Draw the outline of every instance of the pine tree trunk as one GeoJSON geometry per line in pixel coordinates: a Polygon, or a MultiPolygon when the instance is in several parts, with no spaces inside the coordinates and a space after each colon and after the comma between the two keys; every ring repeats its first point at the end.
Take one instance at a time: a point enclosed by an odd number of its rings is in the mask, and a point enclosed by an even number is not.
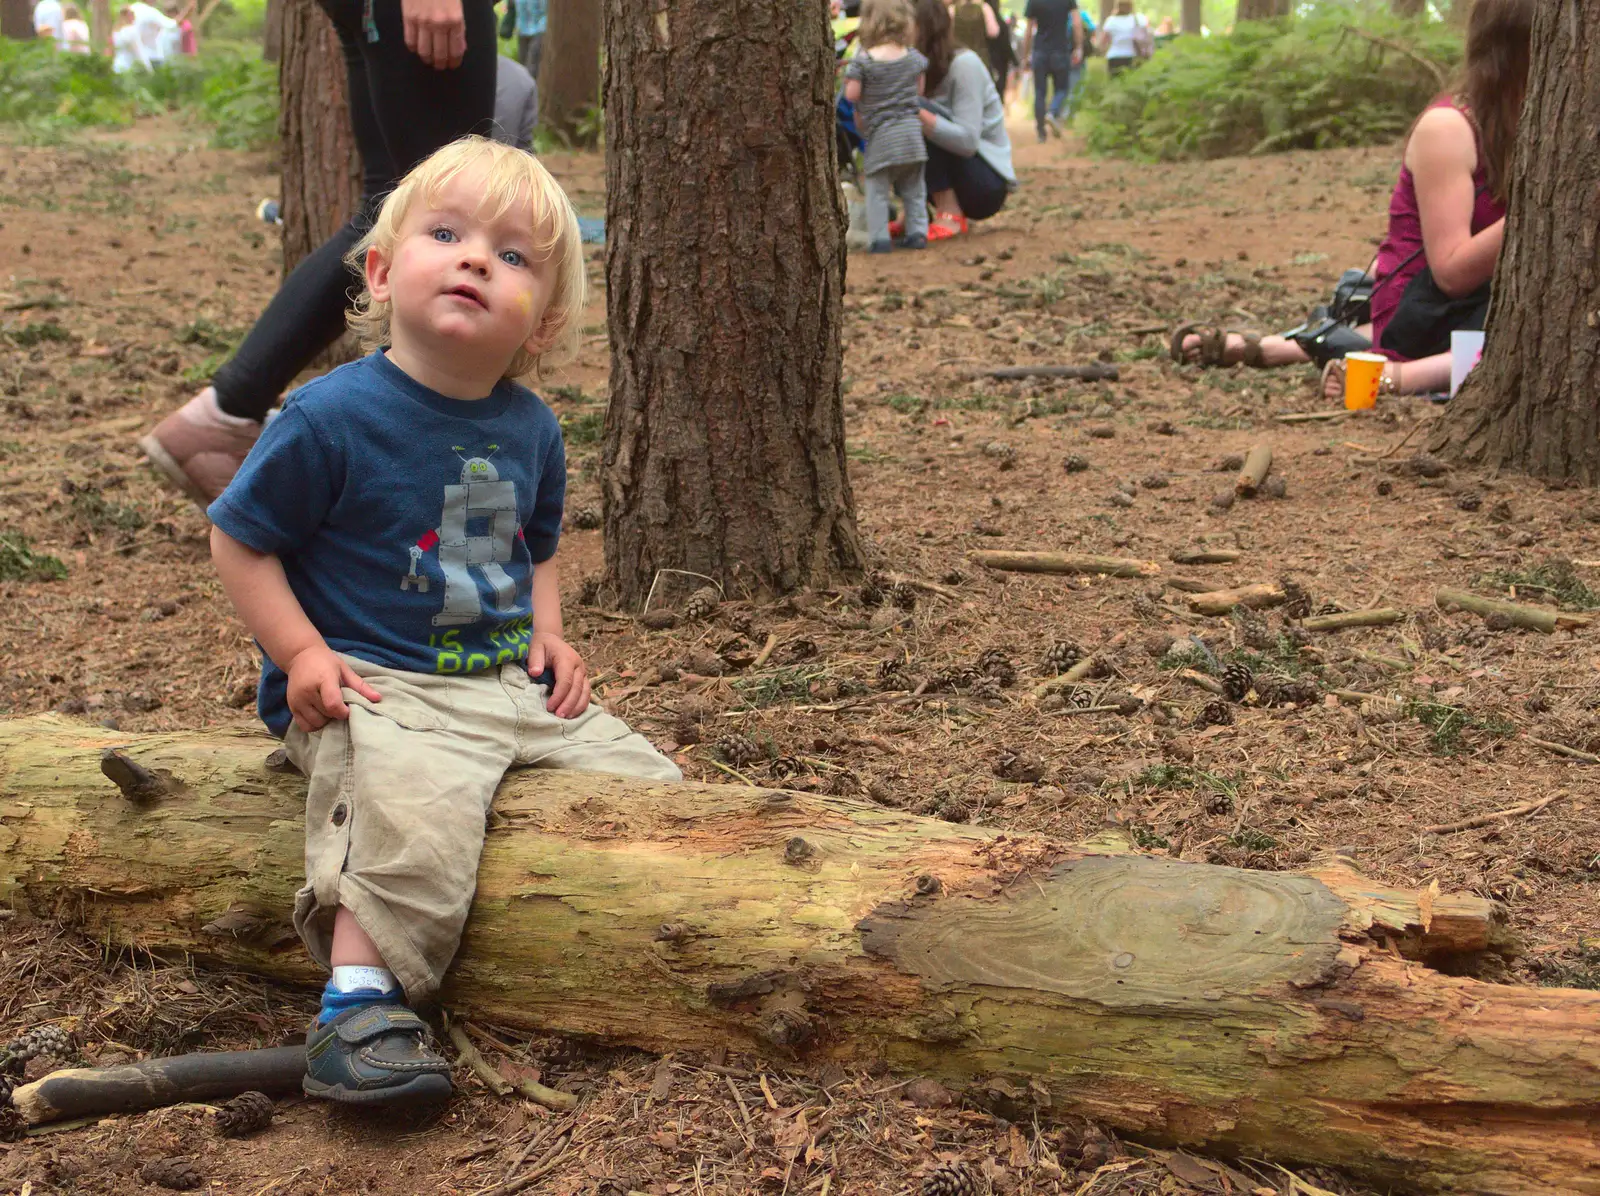
{"type": "Polygon", "coordinates": [[[1236,13],[1236,20],[1240,21],[1258,19],[1268,19],[1286,15],[1289,10],[1288,0],[1239,0],[1236,13]]]}
{"type": "Polygon", "coordinates": [[[602,13],[599,0],[550,0],[547,12],[547,26],[541,47],[538,78],[540,124],[574,144],[592,147],[599,131],[593,119],[600,102],[600,50],[602,35],[602,13]]]}
{"type": "MultiPolygon", "coordinates": [[[[1253,872],[1136,854],[1110,837],[1081,845],[952,824],[849,800],[740,787],[650,783],[592,774],[518,770],[500,787],[466,935],[441,1001],[459,1013],[499,1024],[586,1035],[660,1051],[730,1047],[781,1060],[887,1062],[900,1071],[933,1075],[1014,1121],[1089,1115],[1144,1138],[1225,1152],[1347,1167],[1379,1186],[1504,1196],[1600,1192],[1600,993],[1489,984],[1433,970],[1425,960],[1460,968],[1483,951],[1510,951],[1499,907],[1481,898],[1382,888],[1333,859],[1306,873],[1253,872]]],[[[266,760],[274,740],[245,730],[133,735],[48,716],[0,723],[0,898],[10,910],[58,916],[105,943],[194,956],[271,977],[311,983],[318,978],[285,924],[303,866],[303,780],[266,760]],[[102,775],[102,751],[115,747],[165,781],[130,801],[102,775]]]]}
{"type": "MultiPolygon", "coordinates": [[[[343,224],[355,209],[361,194],[360,160],[355,148],[345,91],[345,65],[336,31],[315,0],[276,0],[269,11],[277,23],[276,45],[279,53],[281,185],[283,271],[285,275],[343,224]]],[[[348,334],[316,359],[318,367],[331,368],[359,355],[354,340],[348,334]]]]}
{"type": "Polygon", "coordinates": [[[1201,34],[1203,23],[1203,0],[1182,0],[1181,15],[1181,32],[1185,34],[1201,34]]]}
{"type": "Polygon", "coordinates": [[[638,607],[660,570],[685,570],[717,580],[729,592],[783,592],[857,570],[863,562],[846,465],[842,406],[840,328],[845,257],[843,212],[834,153],[834,62],[825,4],[762,0],[731,7],[716,0],[672,0],[667,7],[607,0],[607,273],[612,362],[604,457],[607,579],[625,605],[638,607]]]}
{"type": "Polygon", "coordinates": [[[1593,258],[1600,218],[1600,161],[1592,151],[1593,130],[1600,124],[1600,77],[1591,67],[1600,44],[1600,0],[1579,0],[1572,4],[1536,5],[1528,89],[1519,128],[1538,131],[1534,138],[1520,138],[1510,188],[1505,242],[1496,268],[1483,358],[1438,422],[1429,448],[1439,455],[1482,468],[1515,470],[1553,481],[1600,483],[1600,280],[1593,258]]]}
{"type": "Polygon", "coordinates": [[[281,11],[283,0],[266,0],[262,53],[263,61],[277,62],[281,54],[281,41],[283,30],[281,11]]]}
{"type": "Polygon", "coordinates": [[[35,36],[32,18],[33,0],[0,0],[0,36],[15,40],[33,40],[35,36]]]}
{"type": "Polygon", "coordinates": [[[110,53],[112,29],[109,0],[91,0],[91,45],[94,51],[110,53]]]}

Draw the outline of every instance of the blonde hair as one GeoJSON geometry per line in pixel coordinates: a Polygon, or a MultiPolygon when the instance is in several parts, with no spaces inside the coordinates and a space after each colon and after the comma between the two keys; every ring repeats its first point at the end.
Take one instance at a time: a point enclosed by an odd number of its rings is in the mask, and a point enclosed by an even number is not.
{"type": "MultiPolygon", "coordinates": [[[[411,170],[384,200],[373,226],[343,259],[354,272],[363,276],[368,249],[376,248],[386,257],[392,257],[403,224],[415,201],[432,202],[443,188],[466,171],[483,171],[481,210],[488,208],[487,219],[497,219],[513,206],[526,200],[532,210],[533,253],[555,263],[556,275],[549,302],[537,330],[541,343],[538,353],[520,345],[503,376],[513,380],[538,379],[542,370],[570,357],[578,347],[579,321],[587,293],[584,257],[576,213],[562,188],[532,154],[471,134],[441,148],[411,170]]],[[[389,344],[391,337],[391,303],[376,301],[365,288],[346,317],[348,325],[368,353],[389,344]]]]}
{"type": "Polygon", "coordinates": [[[868,49],[881,44],[896,44],[910,47],[916,43],[916,23],[908,0],[863,0],[858,35],[859,44],[868,49]]]}

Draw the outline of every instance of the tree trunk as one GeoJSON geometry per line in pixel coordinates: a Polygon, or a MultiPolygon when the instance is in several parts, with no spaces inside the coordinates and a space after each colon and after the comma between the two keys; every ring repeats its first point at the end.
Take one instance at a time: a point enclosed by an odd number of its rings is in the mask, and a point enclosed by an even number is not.
{"type": "Polygon", "coordinates": [[[1588,67],[1600,41],[1600,0],[1584,0],[1574,5],[1536,5],[1527,95],[1519,127],[1538,136],[1521,138],[1511,179],[1505,240],[1494,275],[1494,291],[1483,358],[1436,425],[1430,451],[1480,468],[1513,470],[1552,480],[1600,483],[1600,408],[1594,401],[1600,381],[1600,278],[1592,260],[1600,218],[1600,164],[1588,147],[1600,115],[1600,78],[1588,67]],[[1573,253],[1552,252],[1551,246],[1576,246],[1573,253]]]}
{"type": "Polygon", "coordinates": [[[730,6],[711,0],[676,0],[667,7],[607,0],[607,273],[612,362],[604,457],[607,578],[625,605],[640,605],[661,570],[687,571],[717,580],[728,593],[786,591],[859,569],[862,559],[845,459],[840,346],[845,230],[835,157],[833,95],[835,69],[826,5],[773,0],[730,6]]]}
{"type": "Polygon", "coordinates": [[[265,16],[263,28],[263,37],[262,56],[265,61],[278,62],[281,55],[281,46],[283,27],[281,12],[283,0],[267,0],[265,7],[265,16]]]}
{"type": "Polygon", "coordinates": [[[109,0],[91,0],[90,10],[91,32],[91,45],[95,52],[111,53],[111,43],[112,29],[109,0]]]}
{"type": "Polygon", "coordinates": [[[1398,16],[1408,18],[1415,18],[1423,16],[1426,10],[1426,0],[1391,0],[1392,11],[1398,16]]]}
{"type": "Polygon", "coordinates": [[[1258,19],[1267,19],[1287,15],[1289,8],[1288,0],[1239,0],[1236,12],[1236,20],[1240,21],[1258,19]]]}
{"type": "Polygon", "coordinates": [[[1181,32],[1185,34],[1201,34],[1203,23],[1203,0],[1182,0],[1181,11],[1181,32]]]}
{"type": "Polygon", "coordinates": [[[33,40],[35,36],[32,15],[34,5],[32,0],[0,0],[0,36],[15,40],[33,40]]]}
{"type": "Polygon", "coordinates": [[[593,148],[600,130],[596,119],[600,102],[600,56],[602,16],[599,0],[551,0],[548,6],[547,26],[541,47],[538,74],[539,114],[540,124],[575,145],[593,148]]]}
{"type": "MultiPolygon", "coordinates": [[[[279,27],[274,39],[279,53],[282,246],[284,276],[338,229],[356,208],[361,194],[360,160],[355,147],[345,90],[345,63],[334,27],[314,0],[276,0],[268,12],[279,27]]],[[[324,370],[355,358],[359,353],[353,338],[347,334],[318,358],[316,364],[324,370]]]]}
{"type": "MultiPolygon", "coordinates": [[[[1478,898],[1383,889],[1334,859],[1306,874],[1252,872],[1135,854],[1109,837],[1083,846],[947,823],[841,799],[736,787],[657,784],[591,774],[517,771],[501,787],[466,934],[443,1003],[491,1023],[595,1036],[659,1051],[732,1046],[772,1057],[888,1063],[962,1087],[1012,1118],[1091,1116],[1153,1141],[1347,1167],[1375,1183],[1456,1193],[1600,1193],[1600,993],[1494,985],[1433,971],[1422,959],[1461,965],[1476,953],[1510,950],[1497,905],[1478,898]]],[[[105,942],[199,957],[285,980],[317,979],[286,924],[302,868],[304,782],[265,757],[275,741],[243,730],[135,736],[46,716],[0,723],[0,896],[10,907],[63,917],[105,942]],[[133,802],[102,776],[102,751],[115,746],[148,771],[121,768],[133,802]]]]}

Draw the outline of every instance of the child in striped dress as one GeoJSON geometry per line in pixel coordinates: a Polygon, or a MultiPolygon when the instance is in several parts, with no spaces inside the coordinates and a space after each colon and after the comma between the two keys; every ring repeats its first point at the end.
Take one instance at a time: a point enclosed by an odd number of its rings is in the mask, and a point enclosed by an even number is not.
{"type": "Polygon", "coordinates": [[[915,47],[915,22],[907,0],[864,0],[858,38],[861,48],[846,66],[844,95],[855,107],[856,127],[865,139],[865,190],[870,253],[889,252],[892,246],[889,230],[889,202],[891,192],[898,194],[905,208],[905,248],[924,249],[927,243],[927,198],[923,172],[927,156],[919,115],[927,59],[915,47]]]}

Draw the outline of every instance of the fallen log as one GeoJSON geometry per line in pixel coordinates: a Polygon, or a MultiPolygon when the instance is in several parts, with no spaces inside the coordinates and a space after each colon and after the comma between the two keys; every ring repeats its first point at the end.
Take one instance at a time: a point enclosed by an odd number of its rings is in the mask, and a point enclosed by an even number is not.
{"type": "Polygon", "coordinates": [[[1300,621],[1300,627],[1309,632],[1324,632],[1351,628],[1383,626],[1403,621],[1405,616],[1402,611],[1392,608],[1373,609],[1308,616],[1300,621]]]}
{"type": "Polygon", "coordinates": [[[977,565],[998,571],[1041,573],[1071,575],[1096,575],[1118,577],[1145,577],[1158,575],[1161,571],[1160,563],[1128,558],[1043,551],[975,550],[968,555],[977,565]]]}
{"type": "Polygon", "coordinates": [[[1576,630],[1590,626],[1592,617],[1484,597],[1453,588],[1440,588],[1436,595],[1436,605],[1443,611],[1464,610],[1486,618],[1501,616],[1509,625],[1551,634],[1558,630],[1576,630]]]}
{"type": "Polygon", "coordinates": [[[201,1053],[101,1068],[76,1068],[59,1070],[14,1090],[11,1102],[30,1125],[86,1116],[138,1111],[186,1101],[209,1101],[236,1096],[254,1089],[270,1094],[299,1093],[306,1068],[304,1045],[251,1051],[201,1053]]]}
{"type": "Polygon", "coordinates": [[[1225,615],[1240,606],[1252,609],[1263,609],[1278,606],[1287,601],[1287,595],[1281,586],[1271,583],[1259,583],[1234,588],[1195,594],[1187,599],[1188,607],[1195,613],[1206,615],[1225,615]]]}
{"type": "MultiPolygon", "coordinates": [[[[1155,1142],[1347,1167],[1376,1183],[1445,1192],[1523,1196],[1554,1191],[1600,1193],[1600,993],[1494,985],[1431,969],[1429,960],[1459,971],[1478,953],[1513,951],[1499,906],[1480,898],[1388,889],[1336,862],[1304,873],[1259,873],[952,824],[840,798],[735,787],[654,784],[596,775],[519,771],[500,788],[466,938],[441,1000],[463,1016],[487,1023],[588,1035],[659,1051],[731,1048],[783,1058],[888,1064],[976,1092],[1014,1091],[1012,1117],[1088,1115],[1155,1142]]],[[[301,868],[303,782],[264,765],[272,740],[240,730],[131,736],[47,716],[0,723],[0,897],[16,909],[64,918],[106,942],[194,956],[287,981],[318,979],[286,927],[301,868]],[[167,797],[132,805],[98,771],[106,747],[176,779],[167,797]]]]}
{"type": "Polygon", "coordinates": [[[1230,564],[1242,559],[1243,552],[1239,550],[1194,548],[1174,550],[1169,557],[1174,563],[1187,565],[1230,564]]]}

